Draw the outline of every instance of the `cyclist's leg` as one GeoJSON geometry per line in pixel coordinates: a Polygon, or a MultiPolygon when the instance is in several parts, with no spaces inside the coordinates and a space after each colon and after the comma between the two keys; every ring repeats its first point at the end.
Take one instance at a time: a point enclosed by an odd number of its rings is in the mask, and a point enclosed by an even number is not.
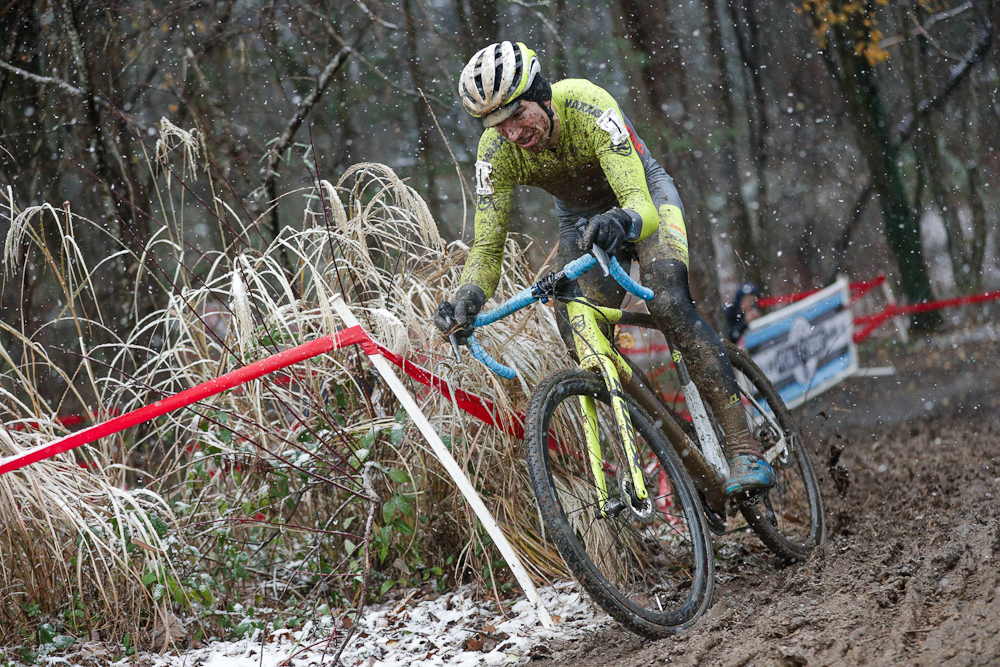
{"type": "Polygon", "coordinates": [[[661,218],[659,229],[651,236],[636,244],[641,268],[642,282],[657,294],[647,306],[661,328],[683,355],[693,378],[726,434],[727,455],[731,462],[731,476],[727,486],[728,493],[754,492],[774,485],[774,472],[759,458],[760,453],[750,434],[740,402],[736,379],[721,340],[696,309],[688,285],[688,244],[680,199],[671,179],[662,169],[646,174],[650,192],[659,210],[661,218]]]}

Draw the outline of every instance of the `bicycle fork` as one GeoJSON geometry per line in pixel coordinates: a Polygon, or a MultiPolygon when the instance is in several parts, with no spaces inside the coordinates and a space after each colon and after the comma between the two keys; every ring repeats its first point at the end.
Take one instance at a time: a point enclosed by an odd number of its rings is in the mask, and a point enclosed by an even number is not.
{"type": "MultiPolygon", "coordinates": [[[[642,464],[639,458],[636,436],[623,395],[622,376],[627,383],[631,378],[631,370],[601,331],[595,315],[599,311],[611,324],[620,317],[620,310],[598,308],[593,305],[569,301],[567,306],[580,366],[586,370],[599,373],[603,378],[611,396],[611,404],[615,422],[621,441],[631,483],[631,489],[621,488],[623,500],[640,519],[652,514],[652,506],[643,476],[642,464]],[[643,506],[637,508],[630,495],[643,506]]],[[[580,396],[579,400],[584,419],[584,430],[591,467],[598,490],[600,517],[618,513],[624,508],[610,496],[604,466],[595,401],[592,397],[580,396]]]]}

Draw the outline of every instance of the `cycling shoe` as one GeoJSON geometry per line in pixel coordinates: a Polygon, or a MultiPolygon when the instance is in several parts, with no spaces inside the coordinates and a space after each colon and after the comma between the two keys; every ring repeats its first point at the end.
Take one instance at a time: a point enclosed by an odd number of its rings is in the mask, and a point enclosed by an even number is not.
{"type": "Polygon", "coordinates": [[[750,454],[748,455],[737,455],[730,462],[730,478],[726,483],[725,490],[728,496],[733,496],[739,494],[746,494],[750,496],[758,496],[774,486],[776,480],[775,473],[771,465],[756,455],[750,454]]]}

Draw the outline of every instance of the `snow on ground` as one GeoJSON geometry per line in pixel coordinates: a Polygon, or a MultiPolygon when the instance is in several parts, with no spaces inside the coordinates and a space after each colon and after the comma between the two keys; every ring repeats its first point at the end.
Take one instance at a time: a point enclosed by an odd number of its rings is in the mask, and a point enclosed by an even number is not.
{"type": "MultiPolygon", "coordinates": [[[[449,593],[434,599],[407,604],[393,603],[370,609],[359,622],[351,642],[340,658],[344,667],[469,667],[475,665],[509,665],[527,662],[534,651],[546,651],[541,646],[554,639],[570,639],[612,621],[584,596],[575,584],[567,582],[540,589],[539,594],[556,624],[554,629],[546,630],[539,623],[535,610],[527,600],[520,600],[501,615],[495,600],[474,601],[461,593],[449,593]]],[[[189,650],[177,655],[141,654],[117,665],[137,667],[275,667],[286,664],[295,667],[331,664],[338,647],[336,643],[327,647],[327,628],[321,623],[295,632],[278,630],[263,645],[259,636],[231,642],[215,642],[203,648],[189,650]]]]}

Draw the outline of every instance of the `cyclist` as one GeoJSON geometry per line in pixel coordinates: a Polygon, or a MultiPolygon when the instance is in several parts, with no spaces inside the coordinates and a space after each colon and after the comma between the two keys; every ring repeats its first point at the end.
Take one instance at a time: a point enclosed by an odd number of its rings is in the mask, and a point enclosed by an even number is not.
{"type": "MultiPolygon", "coordinates": [[[[536,53],[523,44],[506,41],[488,46],[475,54],[462,71],[459,86],[463,105],[470,114],[482,120],[485,130],[480,140],[476,168],[475,241],[465,264],[460,285],[452,300],[440,304],[433,321],[447,335],[455,333],[461,342],[472,334],[476,316],[498,285],[513,193],[516,185],[538,186],[553,195],[559,220],[559,262],[564,265],[595,244],[618,258],[627,272],[633,257],[639,261],[642,282],[657,294],[647,305],[658,326],[667,333],[687,361],[693,377],[725,431],[731,474],[726,486],[728,494],[759,494],[774,485],[774,469],[760,457],[742,412],[736,380],[719,337],[696,310],[688,286],[688,247],[682,204],[672,180],[658,164],[610,94],[587,80],[563,80],[550,85],[541,75],[536,53]]],[[[593,271],[577,281],[584,296],[601,304],[618,307],[625,293],[611,278],[600,278],[593,271]]]]}

